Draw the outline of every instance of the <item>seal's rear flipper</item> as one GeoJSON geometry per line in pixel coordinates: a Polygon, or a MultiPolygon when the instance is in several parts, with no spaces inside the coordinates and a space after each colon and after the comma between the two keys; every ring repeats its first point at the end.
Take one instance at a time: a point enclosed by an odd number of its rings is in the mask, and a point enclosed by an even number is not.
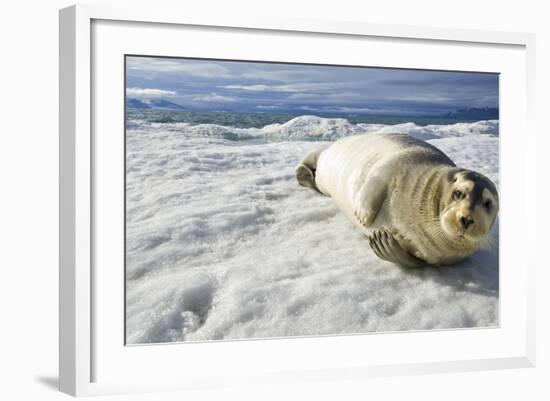
{"type": "Polygon", "coordinates": [[[300,185],[312,188],[317,189],[315,182],[315,171],[311,169],[307,166],[303,164],[299,164],[296,170],[296,177],[300,185]]]}
{"type": "Polygon", "coordinates": [[[317,166],[317,161],[320,154],[327,148],[322,148],[317,150],[309,152],[306,156],[298,165],[296,169],[296,177],[300,185],[312,188],[319,191],[315,182],[315,174],[317,166]]]}

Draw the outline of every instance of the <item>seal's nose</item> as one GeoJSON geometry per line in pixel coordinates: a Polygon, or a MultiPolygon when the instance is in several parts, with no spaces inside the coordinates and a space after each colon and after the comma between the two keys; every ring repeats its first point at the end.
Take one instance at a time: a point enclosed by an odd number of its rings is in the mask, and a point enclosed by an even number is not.
{"type": "Polygon", "coordinates": [[[469,226],[474,223],[474,220],[467,216],[462,216],[460,219],[460,220],[462,224],[465,229],[468,229],[469,226]]]}

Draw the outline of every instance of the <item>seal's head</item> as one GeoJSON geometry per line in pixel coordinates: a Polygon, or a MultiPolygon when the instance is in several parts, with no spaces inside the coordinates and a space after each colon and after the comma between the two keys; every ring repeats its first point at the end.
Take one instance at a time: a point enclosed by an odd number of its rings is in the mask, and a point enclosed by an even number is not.
{"type": "Polygon", "coordinates": [[[485,176],[473,171],[455,168],[450,170],[446,177],[440,204],[440,220],[443,231],[451,238],[459,242],[468,242],[479,243],[487,236],[496,219],[499,208],[498,192],[493,182],[485,176]]]}

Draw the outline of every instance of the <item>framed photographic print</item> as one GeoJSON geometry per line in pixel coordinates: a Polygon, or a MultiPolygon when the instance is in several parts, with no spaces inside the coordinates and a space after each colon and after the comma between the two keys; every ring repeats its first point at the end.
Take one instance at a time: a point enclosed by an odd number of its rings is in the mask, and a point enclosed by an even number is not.
{"type": "Polygon", "coordinates": [[[236,21],[142,9],[114,9],[102,6],[76,6],[60,11],[60,203],[60,390],[75,395],[174,389],[195,389],[251,383],[268,383],[529,366],[534,365],[534,302],[532,270],[537,258],[528,239],[520,234],[537,219],[523,186],[534,185],[532,114],[534,39],[531,35],[270,18],[236,21]]]}

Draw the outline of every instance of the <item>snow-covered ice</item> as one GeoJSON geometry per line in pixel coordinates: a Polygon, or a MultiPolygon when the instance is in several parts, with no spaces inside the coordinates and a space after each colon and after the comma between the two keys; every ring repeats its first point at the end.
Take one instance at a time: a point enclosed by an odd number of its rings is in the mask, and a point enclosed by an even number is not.
{"type": "Polygon", "coordinates": [[[302,116],[281,124],[274,124],[259,128],[235,128],[209,124],[160,123],[132,120],[127,123],[127,252],[126,264],[127,340],[129,344],[335,334],[493,326],[498,325],[499,284],[498,275],[498,220],[492,232],[495,245],[491,250],[481,250],[468,260],[455,266],[409,270],[378,259],[360,232],[339,211],[331,199],[297,184],[294,174],[295,165],[307,152],[346,135],[380,132],[403,132],[428,141],[445,152],[460,166],[480,171],[499,185],[498,121],[420,126],[410,123],[394,125],[372,124],[351,124],[347,120],[302,116]]]}

